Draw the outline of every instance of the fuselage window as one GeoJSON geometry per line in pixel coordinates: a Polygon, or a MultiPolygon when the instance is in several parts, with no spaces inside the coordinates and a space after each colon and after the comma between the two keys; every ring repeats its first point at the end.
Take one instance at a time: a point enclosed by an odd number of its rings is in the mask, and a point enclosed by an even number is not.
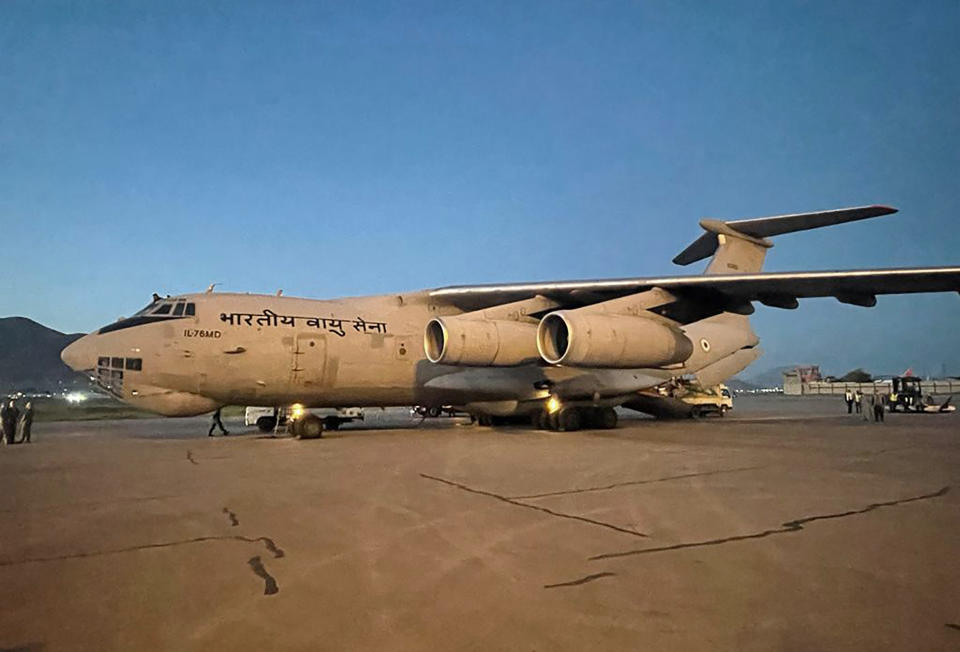
{"type": "Polygon", "coordinates": [[[134,370],[138,371],[142,370],[142,359],[136,358],[126,358],[126,370],[134,370]]]}
{"type": "Polygon", "coordinates": [[[101,367],[109,367],[110,365],[110,358],[108,357],[99,357],[98,360],[98,366],[101,367]]]}
{"type": "Polygon", "coordinates": [[[185,315],[190,316],[195,316],[195,304],[193,303],[186,303],[185,315]]]}
{"type": "Polygon", "coordinates": [[[180,316],[184,313],[185,303],[183,302],[178,302],[175,307],[173,313],[174,316],[180,316]]]}
{"type": "Polygon", "coordinates": [[[163,315],[170,314],[172,306],[168,303],[165,303],[155,310],[153,314],[163,315]]]}
{"type": "Polygon", "coordinates": [[[119,357],[111,358],[111,367],[117,369],[124,369],[124,359],[119,357]]]}

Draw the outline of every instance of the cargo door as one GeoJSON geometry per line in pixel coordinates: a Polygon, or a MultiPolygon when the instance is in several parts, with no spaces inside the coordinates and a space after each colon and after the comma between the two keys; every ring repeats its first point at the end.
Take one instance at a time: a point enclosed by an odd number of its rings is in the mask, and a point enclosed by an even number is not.
{"type": "Polygon", "coordinates": [[[324,381],[326,360],[326,336],[321,334],[303,333],[296,336],[294,346],[291,376],[291,384],[293,388],[301,388],[308,389],[321,387],[324,381]]]}

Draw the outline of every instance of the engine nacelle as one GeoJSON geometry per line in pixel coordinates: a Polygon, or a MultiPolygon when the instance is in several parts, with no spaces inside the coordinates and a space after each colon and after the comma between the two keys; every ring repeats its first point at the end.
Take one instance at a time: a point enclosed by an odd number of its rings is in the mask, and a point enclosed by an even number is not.
{"type": "Polygon", "coordinates": [[[684,362],[693,352],[693,344],[681,331],[651,319],[632,316],[574,311],[558,311],[546,315],[540,322],[536,342],[541,356],[548,363],[575,366],[619,368],[642,368],[661,367],[684,362]]]}
{"type": "Polygon", "coordinates": [[[537,338],[537,325],[532,323],[506,320],[473,319],[453,316],[432,319],[426,326],[424,337],[424,348],[426,356],[432,363],[474,366],[513,366],[530,362],[538,359],[537,338]]]}

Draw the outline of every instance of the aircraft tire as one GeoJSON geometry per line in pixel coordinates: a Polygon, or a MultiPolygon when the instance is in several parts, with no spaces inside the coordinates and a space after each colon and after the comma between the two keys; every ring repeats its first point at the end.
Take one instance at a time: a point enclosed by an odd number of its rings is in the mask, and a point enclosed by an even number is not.
{"type": "Polygon", "coordinates": [[[428,417],[435,418],[439,417],[441,414],[441,407],[430,407],[426,409],[426,414],[428,417]]]}
{"type": "Polygon", "coordinates": [[[597,426],[602,429],[612,429],[616,428],[618,421],[618,416],[614,408],[610,407],[605,408],[601,408],[597,415],[597,426]]]}
{"type": "Polygon", "coordinates": [[[264,416],[257,419],[256,425],[260,431],[265,433],[273,431],[276,427],[277,423],[276,418],[264,416]]]}
{"type": "Polygon", "coordinates": [[[477,416],[477,422],[479,426],[485,427],[489,427],[493,425],[492,417],[488,415],[481,414],[477,416]]]}
{"type": "Polygon", "coordinates": [[[543,421],[545,429],[552,431],[556,431],[560,430],[559,417],[559,412],[553,412],[551,413],[545,413],[543,421]]]}
{"type": "Polygon", "coordinates": [[[580,410],[576,408],[564,408],[558,414],[558,419],[559,430],[567,432],[580,430],[582,422],[582,415],[580,410]]]}
{"type": "Polygon", "coordinates": [[[548,415],[544,410],[539,410],[531,414],[531,425],[534,429],[543,430],[548,429],[547,419],[548,415]]]}
{"type": "Polygon", "coordinates": [[[301,440],[321,438],[323,431],[323,422],[319,417],[309,414],[295,421],[295,435],[301,440]]]}
{"type": "Polygon", "coordinates": [[[700,407],[695,405],[691,409],[690,415],[692,419],[700,419],[702,415],[702,411],[700,407]]]}

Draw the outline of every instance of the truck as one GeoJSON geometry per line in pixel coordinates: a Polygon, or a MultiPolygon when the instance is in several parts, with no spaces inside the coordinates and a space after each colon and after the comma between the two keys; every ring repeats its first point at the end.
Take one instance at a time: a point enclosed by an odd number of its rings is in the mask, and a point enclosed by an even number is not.
{"type": "Polygon", "coordinates": [[[914,376],[900,376],[891,378],[891,391],[887,398],[888,407],[890,412],[897,412],[900,408],[904,412],[927,413],[941,413],[952,412],[956,410],[956,406],[951,405],[952,396],[948,397],[943,404],[937,405],[931,395],[924,396],[920,377],[914,376]]]}
{"type": "Polygon", "coordinates": [[[689,417],[696,418],[713,413],[723,417],[728,410],[733,409],[733,399],[732,394],[726,386],[721,384],[704,388],[697,381],[681,379],[675,379],[658,390],[661,395],[676,399],[689,406],[689,417]]]}
{"type": "Polygon", "coordinates": [[[288,421],[302,417],[306,413],[313,414],[322,420],[323,428],[329,430],[337,430],[342,424],[358,420],[362,421],[364,417],[362,409],[357,407],[345,408],[332,408],[306,409],[299,405],[278,408],[259,406],[249,406],[245,408],[244,421],[246,426],[257,426],[261,432],[271,432],[279,426],[283,427],[287,425],[288,421]]]}

